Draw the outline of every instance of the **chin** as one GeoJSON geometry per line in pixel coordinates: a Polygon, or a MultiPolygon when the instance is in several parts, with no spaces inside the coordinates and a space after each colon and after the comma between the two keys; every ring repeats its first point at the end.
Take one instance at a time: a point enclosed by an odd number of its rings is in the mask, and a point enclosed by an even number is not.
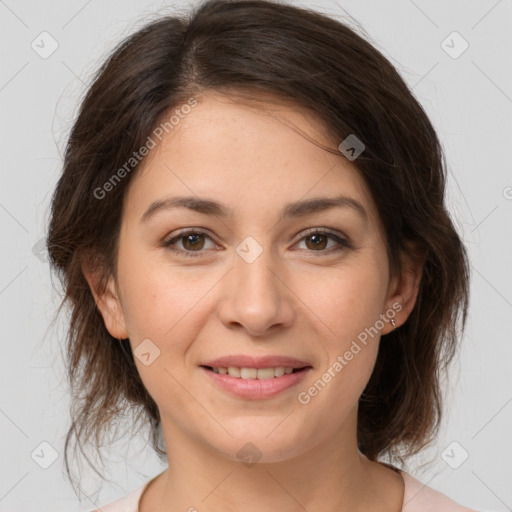
{"type": "Polygon", "coordinates": [[[298,456],[307,451],[314,442],[306,440],[303,432],[291,432],[290,428],[286,429],[278,426],[281,420],[271,419],[259,422],[255,426],[253,418],[248,418],[246,426],[242,433],[238,430],[229,428],[226,424],[227,429],[234,437],[224,436],[220,439],[210,439],[205,442],[229,459],[244,462],[249,466],[255,463],[271,463],[282,462],[298,456]]]}

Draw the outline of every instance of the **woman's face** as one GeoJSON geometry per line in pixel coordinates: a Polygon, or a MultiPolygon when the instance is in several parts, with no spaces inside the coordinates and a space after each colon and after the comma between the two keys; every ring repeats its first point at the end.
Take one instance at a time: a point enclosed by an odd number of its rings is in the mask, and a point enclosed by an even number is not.
{"type": "MultiPolygon", "coordinates": [[[[158,406],[167,443],[177,433],[236,460],[248,451],[262,462],[286,460],[333,440],[349,439],[354,444],[358,400],[372,372],[381,334],[391,331],[390,317],[398,324],[405,320],[398,281],[389,279],[385,242],[374,202],[353,164],[344,157],[326,152],[266,112],[230,102],[217,95],[208,94],[168,132],[134,176],[125,197],[118,253],[118,287],[111,280],[103,314],[109,333],[119,338],[129,337],[140,376],[158,406]],[[215,362],[220,368],[233,367],[227,375],[206,368],[211,361],[228,356],[236,360],[215,362]],[[314,199],[340,199],[337,206],[326,208],[308,203],[314,199]],[[171,206],[170,201],[187,196],[189,206],[171,206]],[[241,372],[248,380],[236,376],[238,367],[250,368],[241,372]]],[[[284,105],[277,113],[319,142],[329,145],[312,119],[284,105]]]]}

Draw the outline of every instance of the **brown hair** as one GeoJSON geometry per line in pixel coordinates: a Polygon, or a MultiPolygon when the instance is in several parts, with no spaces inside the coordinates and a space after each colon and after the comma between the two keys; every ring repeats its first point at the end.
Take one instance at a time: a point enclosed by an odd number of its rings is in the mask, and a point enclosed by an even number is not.
{"type": "Polygon", "coordinates": [[[232,97],[270,95],[278,101],[291,101],[315,115],[337,145],[352,133],[366,145],[363,154],[353,162],[368,184],[384,227],[391,272],[401,270],[400,254],[408,252],[410,241],[423,248],[425,259],[417,301],[407,321],[381,342],[375,369],[359,402],[358,447],[371,461],[388,454],[401,461],[400,449],[408,456],[418,452],[437,436],[441,412],[440,375],[454,356],[466,318],[469,274],[466,252],[444,206],[446,161],[432,123],[397,71],[378,50],[344,23],[307,9],[266,0],[208,0],[187,16],[163,16],[149,23],[122,42],[100,68],[86,94],[68,140],[63,169],[52,200],[48,247],[51,264],[60,278],[66,292],[60,308],[68,301],[72,312],[67,339],[67,366],[73,398],[72,421],[65,442],[65,460],[68,473],[68,447],[73,436],[81,449],[93,439],[98,450],[101,438],[126,409],[137,410],[145,425],[150,425],[154,450],[165,461],[165,450],[161,447],[159,410],[141,381],[127,340],[116,341],[107,331],[81,267],[85,260],[99,272],[103,286],[109,276],[116,276],[117,247],[124,193],[137,167],[112,187],[105,199],[98,199],[96,192],[146,141],[163,116],[195,95],[212,90],[232,97]]]}

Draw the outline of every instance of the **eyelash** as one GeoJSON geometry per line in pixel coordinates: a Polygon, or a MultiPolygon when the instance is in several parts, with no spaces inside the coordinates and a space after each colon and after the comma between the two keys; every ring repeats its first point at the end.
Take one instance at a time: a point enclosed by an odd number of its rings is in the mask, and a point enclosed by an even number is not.
{"type": "MultiPolygon", "coordinates": [[[[322,230],[318,228],[312,228],[300,234],[303,235],[297,243],[301,242],[306,238],[316,235],[326,236],[331,239],[339,243],[338,247],[328,249],[319,251],[307,251],[314,253],[319,253],[314,256],[317,257],[352,248],[352,245],[345,239],[337,235],[330,231],[322,230]]],[[[179,249],[175,249],[171,247],[175,242],[192,234],[202,234],[211,239],[206,232],[200,229],[193,229],[191,230],[183,231],[168,241],[164,242],[163,246],[172,252],[187,257],[195,257],[202,256],[203,250],[194,251],[179,249]]]]}

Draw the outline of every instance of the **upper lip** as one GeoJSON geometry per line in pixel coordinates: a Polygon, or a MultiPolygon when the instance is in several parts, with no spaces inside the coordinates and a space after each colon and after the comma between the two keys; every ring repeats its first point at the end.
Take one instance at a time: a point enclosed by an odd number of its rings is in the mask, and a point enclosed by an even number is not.
{"type": "Polygon", "coordinates": [[[226,368],[230,367],[247,368],[256,368],[283,367],[302,368],[312,366],[308,363],[291,357],[283,356],[271,356],[271,355],[260,357],[245,355],[229,355],[231,356],[226,356],[204,362],[201,366],[208,366],[214,368],[226,368]]]}

